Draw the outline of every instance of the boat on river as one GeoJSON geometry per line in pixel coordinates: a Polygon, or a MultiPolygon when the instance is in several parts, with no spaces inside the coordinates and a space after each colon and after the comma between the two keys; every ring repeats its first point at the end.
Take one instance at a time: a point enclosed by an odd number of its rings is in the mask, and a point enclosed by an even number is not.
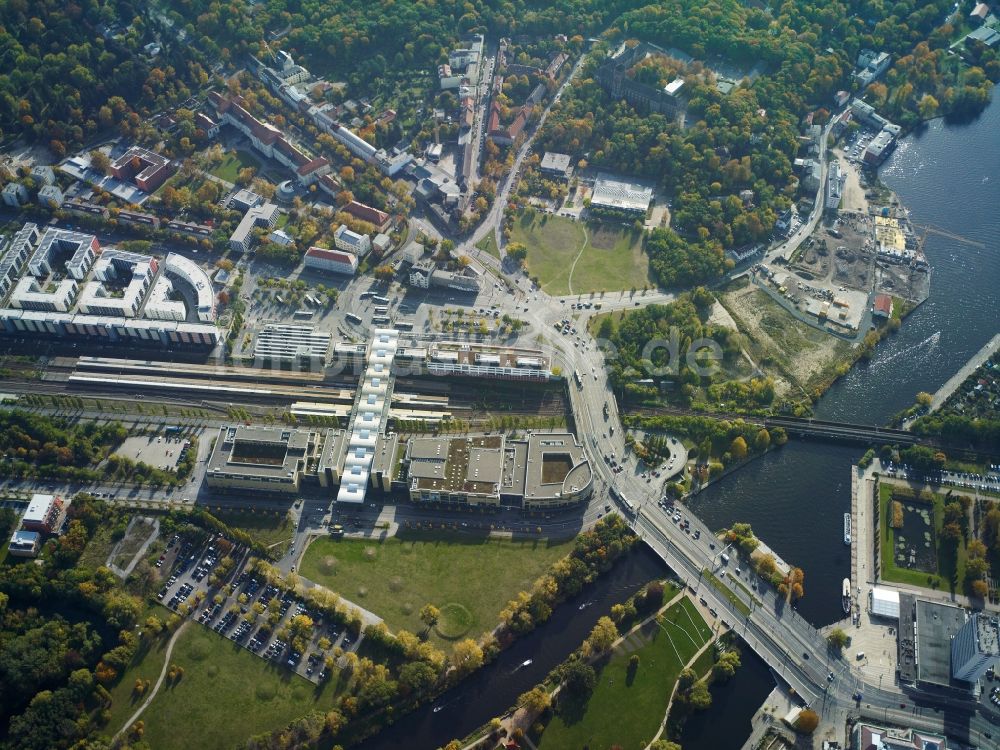
{"type": "Polygon", "coordinates": [[[850,546],[852,542],[852,518],[850,513],[844,513],[844,544],[850,546]]]}
{"type": "Polygon", "coordinates": [[[851,583],[849,578],[844,578],[842,584],[842,604],[845,614],[851,614],[851,583]]]}

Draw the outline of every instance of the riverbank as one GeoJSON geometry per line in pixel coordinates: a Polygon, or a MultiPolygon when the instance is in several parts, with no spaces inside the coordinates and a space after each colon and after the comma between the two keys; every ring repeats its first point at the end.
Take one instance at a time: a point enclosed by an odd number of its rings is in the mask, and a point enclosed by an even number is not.
{"type": "MultiPolygon", "coordinates": [[[[970,376],[1000,349],[1000,334],[997,334],[988,342],[933,394],[931,402],[926,413],[932,413],[941,408],[948,399],[962,384],[970,376]]],[[[903,423],[903,429],[908,429],[918,417],[909,417],[903,423]]]]}

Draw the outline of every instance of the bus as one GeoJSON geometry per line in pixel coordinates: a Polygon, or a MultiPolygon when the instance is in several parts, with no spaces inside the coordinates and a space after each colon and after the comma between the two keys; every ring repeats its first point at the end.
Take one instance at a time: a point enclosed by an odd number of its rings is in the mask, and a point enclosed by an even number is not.
{"type": "Polygon", "coordinates": [[[412,331],[414,326],[412,322],[406,321],[397,321],[394,325],[395,329],[406,331],[412,331]]]}
{"type": "Polygon", "coordinates": [[[576,382],[578,388],[582,389],[583,385],[583,382],[581,377],[579,371],[574,371],[574,378],[576,382]]]}
{"type": "Polygon", "coordinates": [[[381,315],[385,315],[389,312],[389,308],[386,306],[376,306],[374,309],[375,314],[381,315]]]}
{"type": "Polygon", "coordinates": [[[392,321],[389,317],[385,316],[374,316],[372,320],[373,324],[378,325],[390,325],[392,321]]]}
{"type": "Polygon", "coordinates": [[[382,296],[372,295],[371,300],[377,305],[389,305],[391,301],[387,298],[382,296]]]}
{"type": "Polygon", "coordinates": [[[358,316],[352,313],[348,313],[344,316],[348,322],[358,325],[362,324],[362,319],[358,316]]]}
{"type": "Polygon", "coordinates": [[[296,319],[310,319],[314,316],[314,312],[310,310],[299,310],[294,312],[293,317],[296,319]]]}
{"type": "Polygon", "coordinates": [[[635,514],[635,508],[631,501],[629,501],[627,497],[615,487],[611,487],[610,492],[612,496],[622,507],[628,514],[633,515],[635,514]]]}

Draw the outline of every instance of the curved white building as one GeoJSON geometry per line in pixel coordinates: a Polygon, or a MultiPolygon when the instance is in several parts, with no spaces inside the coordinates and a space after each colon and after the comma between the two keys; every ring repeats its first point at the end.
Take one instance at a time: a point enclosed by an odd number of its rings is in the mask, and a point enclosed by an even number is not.
{"type": "Polygon", "coordinates": [[[198,265],[185,257],[175,253],[169,253],[166,258],[165,265],[165,270],[169,273],[176,276],[189,285],[196,292],[198,320],[202,322],[215,322],[216,316],[215,295],[210,277],[206,271],[198,265]]]}

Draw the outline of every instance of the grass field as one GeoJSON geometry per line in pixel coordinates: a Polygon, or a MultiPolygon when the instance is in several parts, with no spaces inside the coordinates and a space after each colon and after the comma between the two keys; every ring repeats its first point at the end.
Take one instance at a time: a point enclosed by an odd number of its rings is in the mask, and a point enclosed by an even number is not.
{"type": "MultiPolygon", "coordinates": [[[[964,541],[959,542],[956,555],[948,548],[948,544],[942,537],[944,497],[934,492],[932,512],[938,569],[936,573],[903,567],[897,567],[895,558],[896,530],[890,526],[892,514],[890,505],[893,495],[893,484],[880,481],[879,488],[880,578],[886,581],[892,581],[932,589],[957,591],[965,578],[966,545],[964,541]]],[[[919,499],[901,499],[904,505],[921,506],[927,503],[919,499]]]]}
{"type": "Polygon", "coordinates": [[[476,247],[482,251],[496,258],[500,259],[500,254],[495,241],[495,236],[492,231],[476,243],[476,247]]]}
{"type": "MultiPolygon", "coordinates": [[[[164,684],[142,716],[145,726],[144,740],[152,747],[168,750],[202,747],[229,748],[256,734],[278,728],[314,709],[332,708],[336,687],[333,680],[320,689],[302,678],[275,667],[202,626],[191,622],[174,647],[170,662],[185,669],[177,685],[164,684]]],[[[163,663],[163,653],[155,648],[134,669],[130,669],[113,692],[112,722],[107,729],[110,735],[129,718],[141,700],[134,703],[130,700],[132,685],[138,676],[149,678],[154,685],[163,663]]]]}
{"type": "Polygon", "coordinates": [[[115,543],[111,540],[112,526],[102,525],[97,528],[94,534],[88,542],[78,562],[78,566],[93,569],[106,565],[107,560],[115,543]]]}
{"type": "Polygon", "coordinates": [[[250,154],[243,151],[227,151],[224,155],[222,162],[213,168],[210,173],[219,178],[235,184],[239,170],[247,167],[260,168],[260,161],[250,154]]]}
{"type": "Polygon", "coordinates": [[[707,569],[703,569],[703,576],[718,592],[732,603],[736,609],[746,616],[750,614],[750,607],[723,582],[707,569]]]}
{"type": "Polygon", "coordinates": [[[293,524],[287,514],[277,515],[266,513],[250,513],[231,510],[223,511],[213,511],[212,515],[231,528],[242,530],[249,534],[253,540],[267,546],[290,540],[294,531],[293,524]]]}
{"type": "Polygon", "coordinates": [[[580,715],[569,715],[557,712],[544,730],[537,744],[540,750],[561,750],[569,748],[606,748],[619,747],[625,750],[639,750],[649,743],[663,720],[671,692],[679,673],[700,647],[711,639],[711,631],[690,600],[685,597],[666,611],[661,617],[629,635],[614,651],[606,663],[600,668],[596,687],[580,715]],[[629,659],[634,654],[639,656],[639,665],[633,676],[629,674],[629,659]]]}
{"type": "Polygon", "coordinates": [[[522,217],[514,223],[510,242],[521,242],[527,249],[527,264],[529,275],[537,277],[543,289],[551,295],[562,295],[643,288],[652,284],[649,274],[648,259],[642,247],[642,235],[631,230],[608,224],[591,223],[586,225],[575,220],[541,213],[532,218],[522,217]]]}
{"type": "MultiPolygon", "coordinates": [[[[571,552],[573,541],[553,542],[538,540],[519,542],[407,534],[378,542],[357,540],[321,538],[311,544],[301,564],[301,575],[324,585],[383,617],[391,630],[405,629],[418,634],[424,630],[418,611],[428,602],[437,606],[450,613],[442,628],[451,639],[480,634],[498,624],[500,610],[521,590],[526,590],[554,561],[571,552]]],[[[430,637],[441,645],[450,639],[433,629],[430,637]]]]}

